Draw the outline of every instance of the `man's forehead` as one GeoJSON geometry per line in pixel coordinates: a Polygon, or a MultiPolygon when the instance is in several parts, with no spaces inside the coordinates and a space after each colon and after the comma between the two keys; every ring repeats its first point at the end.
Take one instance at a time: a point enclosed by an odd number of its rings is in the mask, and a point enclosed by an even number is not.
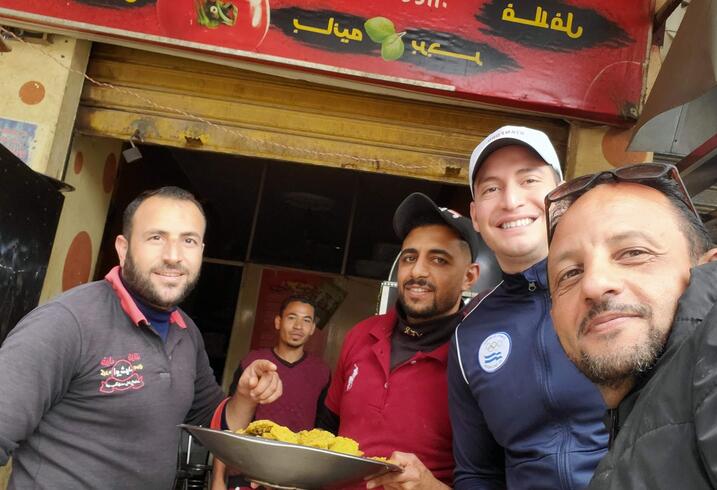
{"type": "Polygon", "coordinates": [[[598,185],[581,196],[565,211],[556,227],[551,246],[551,251],[563,246],[567,242],[573,243],[581,238],[592,236],[593,240],[607,241],[629,236],[629,232],[633,231],[648,235],[666,230],[681,234],[679,228],[674,225],[675,215],[667,198],[659,191],[648,186],[632,183],[619,182],[598,185]]]}
{"type": "Polygon", "coordinates": [[[196,234],[203,236],[206,229],[206,221],[203,214],[193,202],[185,200],[167,198],[159,196],[152,196],[141,203],[132,217],[132,233],[149,231],[178,233],[183,234],[196,234]]]}
{"type": "Polygon", "coordinates": [[[310,304],[306,303],[302,301],[296,300],[297,301],[292,301],[286,305],[285,311],[294,310],[304,310],[314,312],[314,307],[310,304]]]}
{"type": "MultiPolygon", "coordinates": [[[[663,211],[670,211],[669,199],[661,192],[649,186],[631,182],[608,182],[596,186],[578,198],[568,209],[564,214],[582,212],[593,212],[593,220],[599,220],[603,216],[609,213],[618,213],[633,209],[652,208],[656,206],[663,211]],[[594,212],[595,208],[600,212],[594,212]]],[[[639,217],[631,213],[627,217],[639,217]]]]}
{"type": "Polygon", "coordinates": [[[162,197],[160,196],[152,196],[141,203],[134,214],[133,219],[133,224],[138,224],[139,222],[156,223],[161,223],[165,221],[165,217],[167,222],[179,214],[186,216],[188,222],[193,219],[204,224],[204,217],[198,207],[190,201],[162,197]]]}
{"type": "Polygon", "coordinates": [[[476,183],[489,179],[501,178],[505,174],[516,174],[525,173],[537,170],[551,172],[551,167],[537,154],[524,146],[518,145],[510,145],[501,148],[495,151],[485,159],[479,168],[476,174],[476,183]]]}
{"type": "Polygon", "coordinates": [[[461,238],[457,231],[448,225],[438,224],[431,224],[416,227],[410,231],[403,241],[402,245],[402,249],[412,248],[411,249],[433,248],[438,244],[443,244],[446,248],[461,241],[461,238]]]}

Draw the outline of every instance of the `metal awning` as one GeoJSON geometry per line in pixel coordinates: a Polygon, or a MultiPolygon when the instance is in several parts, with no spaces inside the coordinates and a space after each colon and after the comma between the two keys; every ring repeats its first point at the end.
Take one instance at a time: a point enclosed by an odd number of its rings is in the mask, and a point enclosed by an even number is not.
{"type": "MultiPolygon", "coordinates": [[[[717,0],[693,0],[688,8],[647,100],[628,148],[631,151],[648,151],[670,156],[674,159],[690,192],[694,196],[703,193],[715,196],[714,188],[717,184],[717,0]]],[[[707,216],[717,217],[717,201],[699,199],[707,216]]]]}

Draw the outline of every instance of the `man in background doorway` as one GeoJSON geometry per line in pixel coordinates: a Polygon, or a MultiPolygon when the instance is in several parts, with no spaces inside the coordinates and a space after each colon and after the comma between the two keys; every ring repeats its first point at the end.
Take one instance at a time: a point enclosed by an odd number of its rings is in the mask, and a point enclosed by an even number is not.
{"type": "MultiPolygon", "coordinates": [[[[235,372],[230,390],[230,396],[244,371],[253,362],[261,359],[270,361],[277,366],[277,372],[283,384],[283,395],[271,404],[261,405],[255,411],[255,420],[268,419],[285,426],[295,432],[312,429],[315,424],[317,407],[323,404],[330,378],[330,370],[321,358],[305,351],[305,346],[315,332],[317,319],[315,304],[310,298],[300,295],[292,295],[284,299],[274,320],[274,324],[278,334],[277,344],[273,347],[253,350],[244,358],[235,372]]],[[[226,480],[226,467],[220,460],[215,459],[211,490],[220,490],[249,487],[249,483],[238,476],[232,475],[226,480]]]]}

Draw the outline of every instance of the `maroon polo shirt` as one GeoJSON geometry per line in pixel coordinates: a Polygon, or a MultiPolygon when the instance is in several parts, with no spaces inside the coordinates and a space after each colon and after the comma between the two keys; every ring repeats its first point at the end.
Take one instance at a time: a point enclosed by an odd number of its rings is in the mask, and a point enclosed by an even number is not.
{"type": "MultiPolygon", "coordinates": [[[[340,417],[339,434],[356,439],[367,456],[389,456],[394,451],[415,453],[435,477],[450,485],[454,467],[451,428],[449,419],[446,370],[448,350],[448,342],[430,352],[418,352],[407,361],[390,371],[391,334],[397,322],[397,312],[393,309],[386,314],[368,318],[351,329],[344,340],[338,364],[327,395],[326,406],[340,417]]],[[[362,483],[355,488],[366,488],[362,483]]]]}

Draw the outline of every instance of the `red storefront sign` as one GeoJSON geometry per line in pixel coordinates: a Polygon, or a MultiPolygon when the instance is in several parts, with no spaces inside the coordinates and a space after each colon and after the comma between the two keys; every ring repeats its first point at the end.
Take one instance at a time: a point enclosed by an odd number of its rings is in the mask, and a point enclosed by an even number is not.
{"type": "Polygon", "coordinates": [[[521,108],[614,123],[637,117],[651,26],[651,1],[573,0],[321,0],[0,0],[0,23],[19,24],[103,37],[109,41],[123,39],[147,44],[147,49],[159,46],[194,51],[200,60],[203,52],[328,73],[498,105],[521,108]]]}

